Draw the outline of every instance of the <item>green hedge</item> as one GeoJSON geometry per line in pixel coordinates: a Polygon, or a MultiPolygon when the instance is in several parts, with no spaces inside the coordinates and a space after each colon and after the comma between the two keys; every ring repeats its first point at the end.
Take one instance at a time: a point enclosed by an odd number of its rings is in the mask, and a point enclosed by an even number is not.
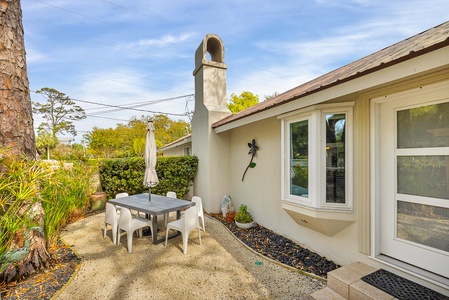
{"type": "MultiPolygon", "coordinates": [[[[148,188],[143,185],[145,165],[144,158],[105,159],[100,161],[99,170],[100,179],[102,190],[106,193],[108,198],[114,198],[117,193],[126,192],[131,195],[148,192],[148,188]]],[[[180,156],[178,157],[158,157],[156,166],[156,170],[159,180],[159,184],[151,189],[153,194],[165,195],[169,191],[174,191],[180,199],[187,193],[197,171],[198,163],[198,158],[194,156],[180,156]]]]}

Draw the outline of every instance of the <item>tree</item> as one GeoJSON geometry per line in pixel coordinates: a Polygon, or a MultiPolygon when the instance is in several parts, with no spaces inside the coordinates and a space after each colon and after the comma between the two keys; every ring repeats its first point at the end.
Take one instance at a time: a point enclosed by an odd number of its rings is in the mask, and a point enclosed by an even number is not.
{"type": "Polygon", "coordinates": [[[87,139],[89,143],[89,152],[94,156],[104,158],[108,158],[117,157],[116,152],[122,149],[121,144],[122,139],[118,136],[116,131],[113,128],[103,129],[97,127],[93,127],[92,131],[87,135],[87,139]]]}
{"type": "Polygon", "coordinates": [[[274,92],[270,95],[265,95],[264,97],[264,101],[275,97],[279,95],[279,93],[275,91],[276,92],[274,92]]]}
{"type": "Polygon", "coordinates": [[[83,145],[81,144],[75,143],[71,145],[68,145],[64,143],[58,143],[58,144],[52,151],[52,158],[59,161],[69,161],[73,162],[75,161],[79,162],[83,161],[87,161],[83,145]]]}
{"type": "Polygon", "coordinates": [[[47,98],[47,103],[43,104],[37,102],[33,102],[33,112],[42,115],[47,121],[40,124],[38,128],[40,130],[50,131],[55,138],[58,133],[71,133],[74,135],[78,134],[72,121],[79,120],[86,118],[84,110],[68,97],[65,94],[54,89],[45,87],[35,92],[42,95],[47,98]]]}
{"type": "Polygon", "coordinates": [[[175,121],[164,115],[159,114],[151,117],[143,116],[139,119],[134,117],[126,124],[117,124],[116,128],[101,129],[96,127],[85,137],[89,144],[89,150],[91,154],[97,157],[111,158],[114,157],[122,157],[143,156],[144,151],[147,123],[150,119],[154,122],[156,143],[157,147],[160,147],[184,136],[190,132],[190,124],[181,120],[175,121]]]}
{"type": "Polygon", "coordinates": [[[228,107],[229,109],[232,113],[236,113],[244,110],[259,103],[259,97],[251,92],[247,91],[243,91],[240,95],[241,96],[237,96],[234,92],[231,95],[230,103],[228,103],[228,107]]]}
{"type": "Polygon", "coordinates": [[[52,149],[56,147],[58,143],[58,141],[50,132],[46,131],[39,131],[36,140],[36,144],[38,149],[44,149],[47,155],[47,159],[50,160],[50,149],[52,149]]]}
{"type": "Polygon", "coordinates": [[[6,0],[1,2],[0,9],[0,23],[1,27],[0,34],[0,130],[0,147],[7,148],[7,155],[20,155],[24,154],[30,158],[34,158],[36,153],[35,144],[35,136],[33,127],[32,110],[27,73],[26,60],[24,44],[24,34],[22,22],[22,13],[19,1],[6,0]]]}
{"type": "Polygon", "coordinates": [[[154,115],[152,119],[154,123],[156,144],[158,148],[163,146],[184,136],[190,132],[190,124],[186,122],[181,120],[175,121],[165,115],[159,114],[158,115],[154,115]]]}
{"type": "Polygon", "coordinates": [[[134,153],[138,156],[139,156],[143,157],[145,152],[145,148],[146,140],[145,138],[136,138],[135,140],[134,138],[133,147],[134,153]]]}
{"type": "MultiPolygon", "coordinates": [[[[0,147],[7,148],[6,155],[12,157],[23,155],[34,159],[36,152],[35,136],[33,127],[32,110],[27,72],[26,59],[24,43],[24,34],[20,1],[10,0],[2,0],[0,6],[0,133],[0,147]]],[[[30,266],[40,267],[49,258],[43,237],[38,233],[31,231],[27,237],[34,242],[28,254],[18,265],[21,275],[33,273],[35,270],[30,266]]],[[[7,215],[13,219],[13,223],[21,218],[28,218],[34,220],[43,220],[44,216],[41,201],[32,202],[29,197],[23,197],[18,203],[20,213],[7,215]]],[[[14,232],[14,241],[23,241],[27,228],[23,228],[14,232]]],[[[19,243],[15,243],[6,251],[14,251],[23,247],[19,243]]],[[[15,267],[11,264],[4,272],[15,275],[15,267]]],[[[3,166],[0,169],[8,175],[2,177],[10,180],[12,176],[8,172],[7,167],[3,166]]],[[[4,189],[0,189],[8,199],[16,195],[4,189]]],[[[4,220],[5,216],[0,209],[0,219],[4,220]]],[[[20,191],[24,192],[23,184],[19,184],[20,191]]],[[[25,176],[23,180],[29,180],[29,176],[25,176]]],[[[2,202],[2,210],[6,207],[2,202]]],[[[0,253],[1,257],[6,253],[0,253]]]]}

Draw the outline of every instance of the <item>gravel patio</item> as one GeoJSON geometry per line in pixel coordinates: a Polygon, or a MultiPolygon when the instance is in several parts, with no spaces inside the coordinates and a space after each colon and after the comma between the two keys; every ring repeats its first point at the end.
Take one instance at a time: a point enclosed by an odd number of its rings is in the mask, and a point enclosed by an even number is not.
{"type": "Polygon", "coordinates": [[[202,232],[202,245],[200,245],[196,231],[191,231],[187,255],[183,255],[181,236],[170,240],[166,249],[163,244],[152,245],[148,236],[141,238],[133,237],[133,254],[128,254],[126,247],[126,235],[122,236],[120,246],[112,243],[110,229],[106,238],[102,237],[104,213],[85,218],[69,225],[62,235],[63,240],[77,252],[82,261],[80,268],[68,283],[55,295],[54,299],[261,299],[300,299],[325,286],[325,282],[288,269],[261,256],[242,244],[215,218],[206,217],[206,232],[202,232]]]}

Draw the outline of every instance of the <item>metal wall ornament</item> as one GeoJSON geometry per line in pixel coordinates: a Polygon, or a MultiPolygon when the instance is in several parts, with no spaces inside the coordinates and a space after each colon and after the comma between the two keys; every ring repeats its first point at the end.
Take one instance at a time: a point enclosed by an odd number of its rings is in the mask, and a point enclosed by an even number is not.
{"type": "Polygon", "coordinates": [[[249,168],[253,168],[257,165],[256,164],[253,160],[255,156],[257,151],[259,148],[256,144],[256,142],[254,138],[251,142],[247,144],[250,149],[248,153],[249,154],[251,154],[251,159],[243,174],[242,178],[242,182],[243,181],[247,171],[249,168]]]}

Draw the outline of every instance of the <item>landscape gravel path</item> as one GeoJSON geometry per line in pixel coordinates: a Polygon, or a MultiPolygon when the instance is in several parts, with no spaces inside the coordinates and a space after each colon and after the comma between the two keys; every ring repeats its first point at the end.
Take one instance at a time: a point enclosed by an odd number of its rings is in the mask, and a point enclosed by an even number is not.
{"type": "MultiPolygon", "coordinates": [[[[126,248],[126,235],[122,236],[120,246],[112,243],[110,229],[105,239],[102,235],[104,213],[85,218],[69,225],[62,235],[62,239],[78,253],[82,260],[80,268],[65,287],[53,299],[210,299],[300,299],[325,286],[325,282],[288,269],[261,256],[241,244],[219,221],[206,216],[206,232],[202,232],[202,245],[200,245],[196,231],[191,231],[187,256],[182,253],[182,237],[171,238],[166,248],[164,244],[152,245],[149,237],[133,238],[133,252],[129,254],[126,248]]],[[[165,233],[159,232],[161,236],[165,233]]]]}

